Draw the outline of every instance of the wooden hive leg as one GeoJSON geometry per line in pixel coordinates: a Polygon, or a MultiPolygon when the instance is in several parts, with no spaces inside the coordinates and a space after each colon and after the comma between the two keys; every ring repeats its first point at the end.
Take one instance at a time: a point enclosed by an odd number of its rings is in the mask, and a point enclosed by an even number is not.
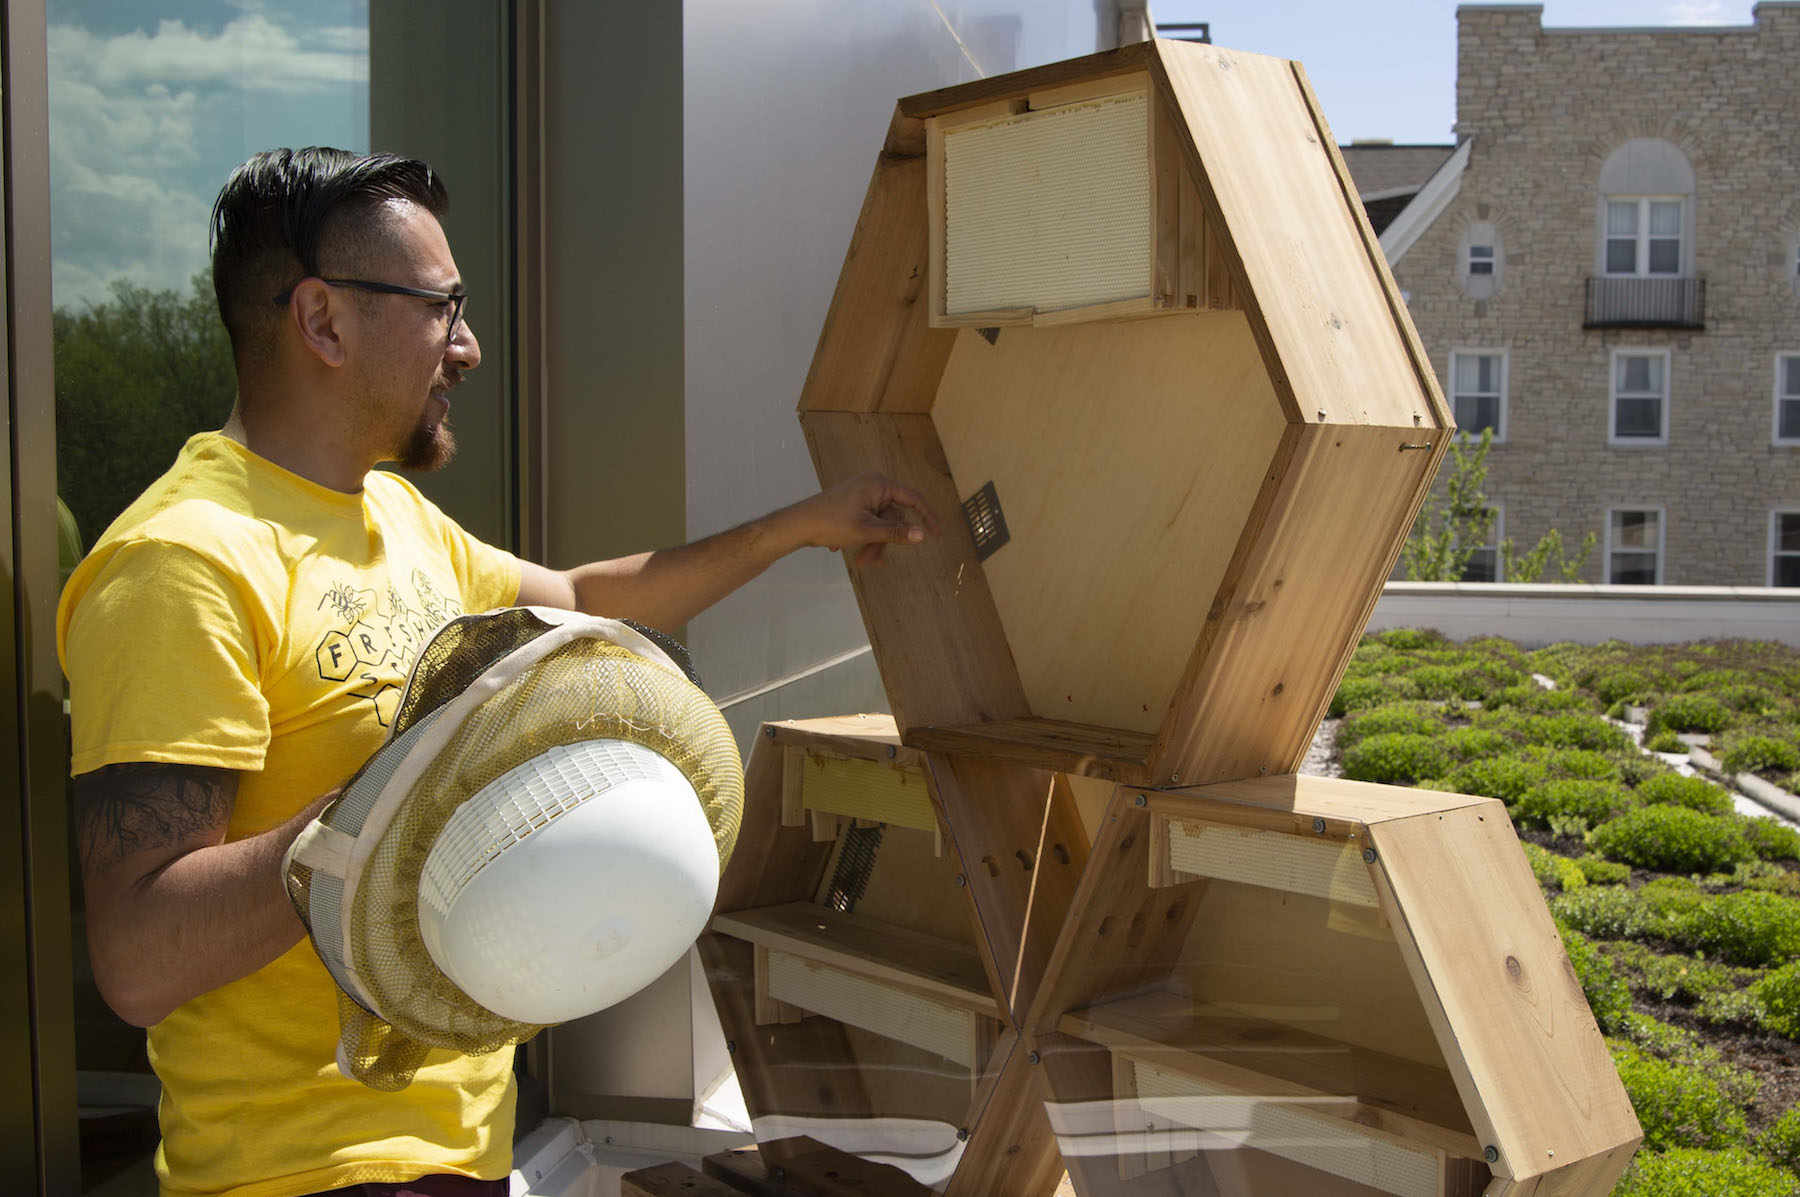
{"type": "Polygon", "coordinates": [[[945,1197],[1047,1197],[1055,1191],[1063,1173],[1061,1158],[1046,1112],[1033,1079],[1028,1050],[1016,1034],[1008,1031],[994,1048],[994,1057],[973,1102],[970,1118],[970,1135],[945,1197]]]}

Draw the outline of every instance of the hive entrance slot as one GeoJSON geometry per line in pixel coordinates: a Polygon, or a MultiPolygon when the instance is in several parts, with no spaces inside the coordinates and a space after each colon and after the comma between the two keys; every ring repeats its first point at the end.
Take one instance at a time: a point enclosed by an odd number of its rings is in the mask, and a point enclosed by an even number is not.
{"type": "Polygon", "coordinates": [[[1010,540],[1010,534],[994,483],[989,481],[962,503],[962,509],[975,546],[977,560],[984,561],[1010,540]]]}

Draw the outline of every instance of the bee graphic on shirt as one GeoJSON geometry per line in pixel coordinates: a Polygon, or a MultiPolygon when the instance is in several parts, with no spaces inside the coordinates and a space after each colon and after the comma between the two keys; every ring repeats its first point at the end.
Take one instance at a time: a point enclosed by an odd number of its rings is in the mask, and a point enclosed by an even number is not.
{"type": "Polygon", "coordinates": [[[342,580],[326,587],[316,609],[336,615],[335,623],[321,635],[315,654],[320,680],[333,683],[353,682],[348,696],[371,702],[381,726],[388,726],[395,712],[404,678],[433,629],[461,612],[461,603],[443,594],[425,571],[414,569],[410,577],[415,597],[408,603],[399,584],[390,578],[381,589],[359,589],[342,580]]]}

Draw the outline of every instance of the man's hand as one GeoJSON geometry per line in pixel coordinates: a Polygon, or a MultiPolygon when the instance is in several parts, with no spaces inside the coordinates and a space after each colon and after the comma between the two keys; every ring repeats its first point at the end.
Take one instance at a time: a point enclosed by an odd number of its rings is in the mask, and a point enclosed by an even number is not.
{"type": "Polygon", "coordinates": [[[742,525],[683,546],[593,563],[558,572],[524,561],[517,602],[576,609],[591,614],[628,618],[665,630],[677,628],[763,572],[776,561],[801,548],[815,546],[852,553],[859,566],[878,562],[887,544],[916,544],[938,532],[937,519],[921,494],[879,474],[867,473],[833,486],[809,498],[742,525]]]}
{"type": "Polygon", "coordinates": [[[916,544],[939,532],[935,514],[919,492],[872,471],[841,482],[787,509],[783,514],[793,520],[802,544],[853,553],[857,565],[869,565],[881,560],[887,544],[916,544]],[[917,522],[907,519],[909,511],[917,522]]]}

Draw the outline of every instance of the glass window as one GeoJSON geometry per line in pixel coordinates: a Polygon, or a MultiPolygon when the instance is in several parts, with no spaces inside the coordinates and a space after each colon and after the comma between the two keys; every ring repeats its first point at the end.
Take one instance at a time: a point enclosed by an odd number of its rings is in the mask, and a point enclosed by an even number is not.
{"type": "Polygon", "coordinates": [[[1621,352],[1614,355],[1613,374],[1611,438],[1613,442],[1640,442],[1663,443],[1666,439],[1667,387],[1667,355],[1663,353],[1633,353],[1621,352]]]}
{"type": "Polygon", "coordinates": [[[1606,251],[1606,273],[1611,274],[1635,274],[1637,270],[1637,223],[1638,207],[1635,202],[1608,202],[1607,208],[1606,251]]]}
{"type": "Polygon", "coordinates": [[[1452,391],[1454,415],[1460,432],[1477,437],[1485,430],[1492,429],[1496,440],[1502,439],[1505,392],[1505,357],[1504,353],[1456,352],[1452,354],[1452,391]]]}
{"type": "MultiPolygon", "coordinates": [[[[208,230],[212,202],[231,170],[258,149],[319,144],[366,151],[370,143],[370,46],[368,0],[267,0],[253,5],[219,0],[132,4],[50,0],[46,6],[57,473],[65,553],[71,565],[129,502],[170,464],[187,436],[223,424],[235,394],[235,373],[210,282],[208,230]]],[[[72,894],[76,1050],[84,1188],[155,1192],[148,1161],[158,1142],[158,1086],[147,1057],[145,1034],[114,1017],[100,998],[88,969],[80,886],[72,894]]]]}
{"type": "Polygon", "coordinates": [[[1682,229],[1684,221],[1684,201],[1678,198],[1656,199],[1644,197],[1624,197],[1607,200],[1604,257],[1605,274],[1629,276],[1676,276],[1682,273],[1682,229]]]}
{"type": "Polygon", "coordinates": [[[1778,587],[1800,587],[1800,511],[1778,511],[1773,514],[1772,538],[1771,585],[1778,587]]]}
{"type": "Polygon", "coordinates": [[[1499,505],[1487,508],[1489,519],[1486,538],[1483,544],[1475,549],[1465,564],[1461,580],[1467,582],[1496,582],[1504,580],[1500,575],[1500,560],[1499,545],[1503,538],[1503,514],[1499,505]]]}
{"type": "Polygon", "coordinates": [[[1776,437],[1778,441],[1800,443],[1800,354],[1785,354],[1778,356],[1776,364],[1776,437]]]}
{"type": "Polygon", "coordinates": [[[1469,260],[1468,267],[1470,275],[1492,276],[1494,269],[1494,248],[1490,245],[1470,245],[1469,250],[1469,260]]]}
{"type": "Polygon", "coordinates": [[[1609,514],[1607,581],[1614,584],[1641,585],[1659,584],[1661,575],[1661,513],[1656,510],[1613,510],[1609,514]]]}

